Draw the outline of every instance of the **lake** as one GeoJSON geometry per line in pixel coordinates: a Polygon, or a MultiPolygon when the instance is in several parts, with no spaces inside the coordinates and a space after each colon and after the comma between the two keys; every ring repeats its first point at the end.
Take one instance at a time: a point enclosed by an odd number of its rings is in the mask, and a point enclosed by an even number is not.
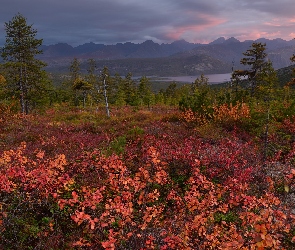
{"type": "MultiPolygon", "coordinates": [[[[230,81],[231,75],[231,73],[226,73],[224,74],[210,74],[206,75],[205,73],[205,77],[209,78],[209,84],[214,84],[221,83],[225,82],[230,81]]],[[[197,76],[185,76],[167,77],[160,77],[160,80],[158,81],[169,81],[182,82],[191,83],[195,81],[196,79],[200,77],[200,75],[195,75],[197,76]]]]}

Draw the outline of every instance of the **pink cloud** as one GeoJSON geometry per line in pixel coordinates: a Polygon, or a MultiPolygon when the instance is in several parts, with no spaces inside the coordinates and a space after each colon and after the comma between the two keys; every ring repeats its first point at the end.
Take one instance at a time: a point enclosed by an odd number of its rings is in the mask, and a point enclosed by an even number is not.
{"type": "Polygon", "coordinates": [[[241,41],[248,40],[256,40],[260,38],[275,39],[282,36],[280,31],[272,32],[264,32],[257,30],[250,32],[246,34],[243,34],[235,37],[241,41]]]}
{"type": "Polygon", "coordinates": [[[264,21],[264,25],[276,27],[286,27],[293,26],[295,22],[295,19],[291,19],[283,18],[284,19],[280,18],[282,19],[272,19],[271,21],[265,22],[264,21]]]}
{"type": "MultiPolygon", "coordinates": [[[[166,33],[166,37],[169,39],[173,40],[186,39],[184,38],[190,37],[190,41],[191,40],[197,37],[200,32],[210,28],[213,27],[217,26],[227,21],[225,19],[217,18],[201,13],[194,13],[195,16],[197,16],[195,21],[196,22],[192,24],[182,25],[177,27],[173,27],[173,29],[166,33]]],[[[187,13],[188,15],[192,15],[193,13],[187,13]]]]}

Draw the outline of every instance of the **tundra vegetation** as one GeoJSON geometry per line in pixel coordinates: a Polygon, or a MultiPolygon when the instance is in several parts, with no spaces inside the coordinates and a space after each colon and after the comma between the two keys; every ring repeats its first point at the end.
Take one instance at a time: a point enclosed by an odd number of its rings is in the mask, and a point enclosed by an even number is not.
{"type": "Polygon", "coordinates": [[[69,76],[59,85],[53,85],[39,66],[44,65],[33,57],[40,40],[32,45],[33,52],[23,56],[18,60],[12,60],[10,46],[18,46],[18,40],[10,39],[10,29],[17,29],[30,40],[32,27],[27,25],[23,16],[19,15],[6,25],[8,39],[3,51],[4,62],[1,67],[0,84],[0,249],[219,249],[294,249],[295,243],[295,103],[293,83],[282,85],[270,62],[265,61],[264,51],[266,44],[253,44],[241,62],[249,66],[245,79],[236,73],[227,85],[214,88],[208,84],[208,79],[203,75],[192,83],[179,87],[173,82],[165,89],[154,92],[148,78],[143,76],[137,85],[130,72],[124,78],[117,74],[112,76],[107,68],[96,70],[95,61],[90,59],[87,73],[82,74],[78,59],[74,59],[69,68],[69,76]],[[106,102],[109,106],[110,116],[106,115],[106,102]]]}

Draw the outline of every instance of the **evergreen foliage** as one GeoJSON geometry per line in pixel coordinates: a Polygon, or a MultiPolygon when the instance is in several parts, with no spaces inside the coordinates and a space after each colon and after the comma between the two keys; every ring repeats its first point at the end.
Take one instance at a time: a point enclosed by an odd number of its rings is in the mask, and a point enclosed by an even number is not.
{"type": "Polygon", "coordinates": [[[1,51],[1,55],[4,60],[5,74],[7,82],[7,95],[12,96],[18,96],[21,107],[21,111],[24,115],[28,113],[30,107],[36,106],[37,102],[50,91],[50,86],[46,72],[42,69],[47,65],[45,63],[37,59],[35,57],[43,52],[39,48],[42,44],[42,39],[36,39],[37,30],[33,29],[32,25],[28,25],[25,17],[19,13],[13,17],[11,21],[5,23],[6,39],[5,45],[1,51]],[[37,94],[38,98],[35,98],[37,94]]]}
{"type": "Polygon", "coordinates": [[[251,95],[253,96],[257,88],[261,82],[260,78],[263,73],[264,69],[264,68],[268,66],[268,62],[266,61],[267,53],[265,52],[266,48],[266,44],[258,43],[253,43],[250,49],[243,53],[243,55],[247,57],[245,57],[240,60],[241,64],[251,67],[250,68],[249,70],[238,70],[234,72],[233,71],[233,76],[247,76],[249,81],[251,85],[251,95]]]}

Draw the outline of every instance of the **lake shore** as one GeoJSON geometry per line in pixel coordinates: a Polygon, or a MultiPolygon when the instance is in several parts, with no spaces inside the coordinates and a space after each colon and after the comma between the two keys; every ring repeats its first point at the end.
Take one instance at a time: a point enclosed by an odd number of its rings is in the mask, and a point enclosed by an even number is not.
{"type": "MultiPolygon", "coordinates": [[[[186,83],[191,83],[195,81],[196,79],[200,77],[200,75],[195,75],[197,76],[185,76],[167,77],[160,77],[152,80],[155,81],[168,81],[174,82],[172,81],[186,83]]],[[[226,73],[222,74],[209,74],[204,76],[209,78],[209,84],[216,84],[225,82],[230,81],[231,75],[231,73],[226,73]]]]}

